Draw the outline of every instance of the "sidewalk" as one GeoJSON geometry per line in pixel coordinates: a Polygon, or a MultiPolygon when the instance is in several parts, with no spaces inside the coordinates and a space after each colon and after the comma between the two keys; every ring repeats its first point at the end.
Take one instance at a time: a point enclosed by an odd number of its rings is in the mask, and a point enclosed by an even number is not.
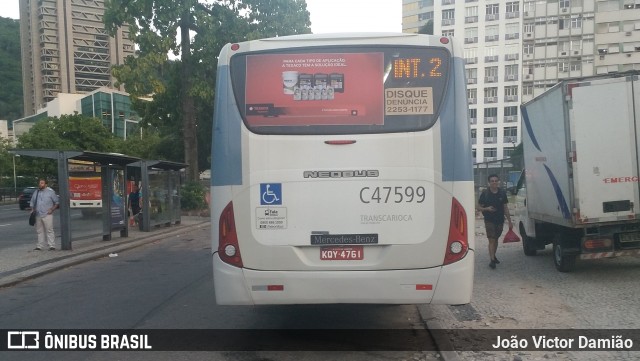
{"type": "MultiPolygon", "coordinates": [[[[570,307],[562,303],[562,291],[557,291],[558,284],[572,283],[571,278],[555,272],[548,254],[537,257],[527,257],[523,255],[522,242],[504,244],[501,236],[498,247],[498,255],[503,261],[496,269],[489,268],[488,242],[482,214],[476,211],[475,218],[475,249],[474,288],[471,303],[463,305],[439,305],[419,306],[420,311],[429,329],[439,330],[437,344],[444,350],[455,350],[442,352],[442,356],[445,361],[467,361],[555,360],[564,361],[588,359],[586,354],[578,355],[571,351],[546,350],[542,348],[534,350],[514,349],[485,350],[486,343],[475,336],[474,331],[481,335],[483,330],[512,332],[515,336],[521,330],[548,331],[550,339],[555,330],[562,330],[579,328],[572,320],[575,316],[570,307]],[[558,282],[548,283],[549,278],[558,282]]],[[[509,203],[510,212],[514,226],[514,231],[519,234],[518,225],[520,220],[515,214],[513,203],[509,203]]],[[[504,232],[509,228],[505,221],[504,232]]],[[[612,358],[604,357],[596,361],[612,358]]]]}
{"type": "Polygon", "coordinates": [[[118,232],[113,232],[111,241],[103,241],[101,235],[72,241],[72,250],[60,250],[60,234],[56,235],[57,250],[53,251],[46,250],[38,251],[34,250],[35,243],[31,243],[4,249],[0,253],[0,287],[6,287],[64,268],[103,257],[107,257],[111,254],[138,247],[157,240],[188,233],[201,227],[207,226],[210,222],[209,217],[183,216],[180,224],[173,224],[169,227],[153,227],[150,232],[143,232],[134,227],[129,227],[129,237],[120,237],[118,232]]]}

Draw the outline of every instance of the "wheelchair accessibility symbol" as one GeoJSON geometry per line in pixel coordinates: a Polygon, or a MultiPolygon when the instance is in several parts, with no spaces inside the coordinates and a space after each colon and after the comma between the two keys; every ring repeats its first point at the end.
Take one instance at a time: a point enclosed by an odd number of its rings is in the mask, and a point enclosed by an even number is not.
{"type": "Polygon", "coordinates": [[[260,192],[261,196],[260,203],[262,205],[282,205],[282,187],[281,183],[260,183],[260,192]]]}

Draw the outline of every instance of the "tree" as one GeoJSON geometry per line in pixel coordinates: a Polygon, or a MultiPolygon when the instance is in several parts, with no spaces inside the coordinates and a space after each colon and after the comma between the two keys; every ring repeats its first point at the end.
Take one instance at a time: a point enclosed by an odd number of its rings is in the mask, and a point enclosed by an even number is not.
{"type": "Polygon", "coordinates": [[[135,132],[125,140],[117,139],[118,146],[116,146],[117,152],[144,159],[165,159],[168,157],[163,157],[161,153],[159,153],[163,148],[161,144],[163,140],[156,129],[149,127],[140,132],[135,132]]]}
{"type": "Polygon", "coordinates": [[[433,21],[434,20],[430,19],[426,22],[426,24],[419,28],[418,33],[420,34],[424,34],[433,35],[434,33],[433,25],[433,21]]]}
{"type": "MultiPolygon", "coordinates": [[[[0,138],[0,188],[4,188],[5,194],[8,193],[8,189],[14,189],[14,187],[19,191],[24,187],[37,185],[37,178],[34,177],[35,173],[31,170],[26,172],[27,168],[23,164],[22,158],[9,152],[10,149],[14,148],[12,142],[5,138],[0,138]],[[14,179],[14,174],[18,176],[14,179]]],[[[0,198],[4,190],[0,189],[0,198]]]]}
{"type": "Polygon", "coordinates": [[[523,169],[524,167],[523,143],[521,141],[514,149],[510,156],[513,166],[518,169],[523,169]]]}
{"type": "MultiPolygon", "coordinates": [[[[119,141],[102,123],[99,119],[87,117],[78,114],[55,117],[50,117],[38,122],[25,134],[18,138],[17,148],[32,149],[71,150],[106,152],[114,152],[119,141]]],[[[21,163],[25,164],[25,175],[31,175],[53,177],[57,175],[57,162],[46,159],[23,157],[24,159],[21,163]]]]}
{"type": "Polygon", "coordinates": [[[116,142],[116,138],[102,123],[99,119],[77,114],[72,115],[63,115],[59,117],[50,117],[41,121],[36,123],[29,131],[18,139],[18,148],[46,149],[67,150],[83,150],[101,152],[111,152],[115,150],[116,142]]]}
{"type": "Polygon", "coordinates": [[[12,160],[12,155],[8,151],[9,148],[11,148],[9,140],[0,136],[0,188],[9,186],[7,181],[13,174],[12,160]]]}
{"type": "Polygon", "coordinates": [[[2,87],[0,87],[0,119],[14,120],[22,117],[23,111],[23,91],[21,61],[20,36],[20,29],[18,20],[0,17],[0,79],[2,79],[2,87]]]}
{"type": "Polygon", "coordinates": [[[515,147],[513,152],[511,153],[511,157],[522,157],[523,155],[523,143],[521,142],[515,147]]]}
{"type": "MultiPolygon", "coordinates": [[[[198,142],[198,125],[210,129],[215,79],[216,59],[220,50],[225,43],[257,38],[278,36],[309,32],[310,22],[305,0],[217,0],[202,2],[195,0],[107,0],[104,21],[112,35],[118,27],[129,25],[130,36],[139,47],[138,56],[128,58],[124,65],[116,67],[113,72],[119,83],[124,83],[126,91],[135,96],[153,95],[155,105],[149,106],[141,114],[145,122],[166,129],[179,120],[183,144],[184,160],[188,165],[188,179],[197,180],[199,171],[198,142]],[[168,52],[181,56],[179,61],[169,61],[168,52]],[[175,105],[168,110],[166,104],[175,105]],[[177,93],[179,101],[174,101],[177,93]]],[[[208,134],[205,138],[210,149],[210,142],[208,134]]]]}

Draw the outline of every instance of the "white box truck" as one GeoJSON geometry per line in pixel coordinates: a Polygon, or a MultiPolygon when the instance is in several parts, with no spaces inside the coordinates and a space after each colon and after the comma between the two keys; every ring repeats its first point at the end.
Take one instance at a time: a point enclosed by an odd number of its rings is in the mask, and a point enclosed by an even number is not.
{"type": "Polygon", "coordinates": [[[541,95],[522,105],[524,170],[517,186],[518,192],[524,192],[523,207],[518,207],[519,225],[525,255],[532,256],[549,244],[553,244],[553,257],[556,268],[562,272],[572,271],[577,259],[589,259],[640,255],[640,146],[640,73],[632,72],[589,77],[562,81],[541,95]]]}

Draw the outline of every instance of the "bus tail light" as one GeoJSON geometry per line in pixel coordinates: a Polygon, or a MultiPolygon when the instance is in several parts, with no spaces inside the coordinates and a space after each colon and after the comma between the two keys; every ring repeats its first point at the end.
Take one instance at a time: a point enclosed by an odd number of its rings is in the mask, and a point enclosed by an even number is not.
{"type": "Polygon", "coordinates": [[[590,239],[585,241],[584,244],[584,248],[588,250],[600,249],[607,248],[611,248],[612,244],[612,240],[610,239],[605,238],[601,239],[590,239]]]}
{"type": "Polygon", "coordinates": [[[466,212],[460,203],[454,198],[452,198],[450,225],[448,240],[443,264],[446,265],[456,262],[464,258],[467,253],[469,247],[468,240],[468,229],[466,212]]]}
{"type": "Polygon", "coordinates": [[[233,203],[229,201],[229,204],[225,207],[220,216],[219,225],[219,240],[218,251],[220,259],[224,262],[237,267],[243,267],[235,224],[233,208],[233,203]]]}

